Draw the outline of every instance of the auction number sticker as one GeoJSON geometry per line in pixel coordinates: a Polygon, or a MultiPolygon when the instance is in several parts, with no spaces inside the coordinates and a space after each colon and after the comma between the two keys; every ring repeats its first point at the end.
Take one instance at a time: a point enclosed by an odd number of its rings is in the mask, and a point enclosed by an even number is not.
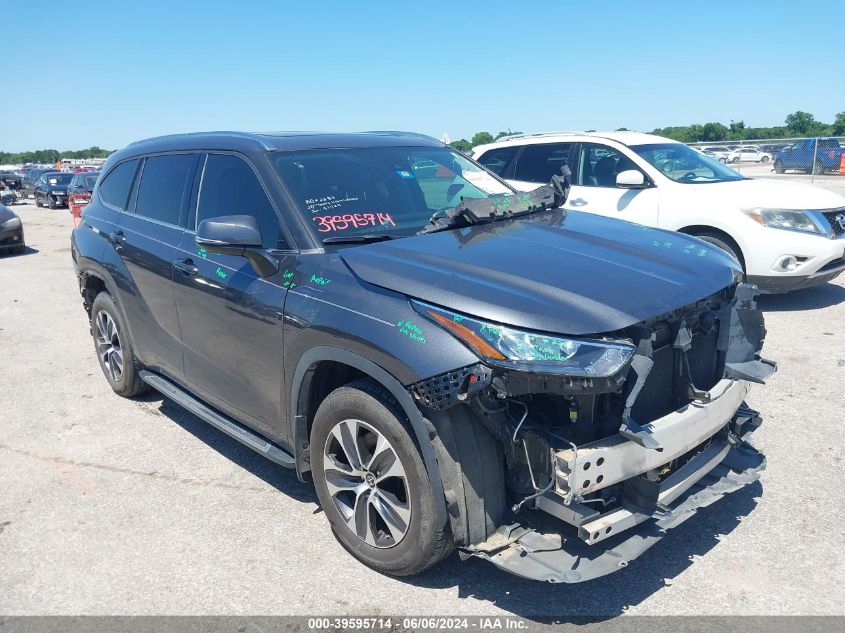
{"type": "Polygon", "coordinates": [[[379,225],[383,226],[388,225],[395,227],[396,225],[389,213],[362,213],[338,215],[313,216],[313,220],[318,223],[318,231],[322,233],[347,230],[351,227],[356,228],[379,225]]]}

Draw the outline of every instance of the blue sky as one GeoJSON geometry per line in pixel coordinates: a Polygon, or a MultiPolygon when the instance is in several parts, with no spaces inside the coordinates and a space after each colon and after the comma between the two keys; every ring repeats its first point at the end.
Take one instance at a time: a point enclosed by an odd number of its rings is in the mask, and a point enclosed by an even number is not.
{"type": "Polygon", "coordinates": [[[153,0],[9,2],[16,10],[4,12],[2,45],[5,71],[0,99],[0,150],[115,148],[141,138],[168,133],[216,129],[261,131],[291,129],[347,130],[400,129],[459,138],[480,131],[632,128],[647,131],[659,126],[732,119],[759,126],[782,124],[785,115],[801,108],[828,122],[845,107],[845,74],[840,53],[845,2],[720,2],[568,2],[428,1],[424,2],[216,1],[153,0]]]}

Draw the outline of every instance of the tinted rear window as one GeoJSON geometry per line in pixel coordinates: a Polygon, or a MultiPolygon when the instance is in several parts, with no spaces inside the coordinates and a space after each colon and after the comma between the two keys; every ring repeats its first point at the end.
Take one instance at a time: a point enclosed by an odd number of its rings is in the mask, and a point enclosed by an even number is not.
{"type": "Polygon", "coordinates": [[[126,209],[130,191],[139,160],[135,159],[120,164],[109,173],[100,185],[99,190],[99,196],[102,201],[110,206],[123,210],[126,209]]]}
{"type": "Polygon", "coordinates": [[[170,224],[178,225],[183,201],[194,173],[196,154],[178,154],[176,155],[155,156],[147,158],[142,173],[139,193],[135,213],[145,217],[170,224]]]}
{"type": "Polygon", "coordinates": [[[560,175],[562,167],[568,163],[570,148],[570,143],[551,143],[549,144],[534,144],[526,146],[517,163],[515,170],[514,179],[522,181],[541,183],[548,183],[553,175],[560,175]]]}

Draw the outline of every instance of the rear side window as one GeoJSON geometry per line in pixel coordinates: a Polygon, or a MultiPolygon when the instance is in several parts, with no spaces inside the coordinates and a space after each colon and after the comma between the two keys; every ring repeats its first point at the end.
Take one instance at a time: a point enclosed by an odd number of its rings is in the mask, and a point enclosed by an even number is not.
{"type": "Polygon", "coordinates": [[[154,156],[147,158],[142,173],[139,193],[135,212],[139,215],[162,222],[179,226],[182,205],[189,188],[189,179],[192,184],[197,155],[191,154],[154,156]]]}
{"type": "Polygon", "coordinates": [[[277,249],[285,249],[289,248],[280,230],[280,223],[272,205],[252,168],[242,159],[236,156],[210,154],[207,159],[200,191],[196,226],[204,220],[216,217],[232,215],[250,215],[256,218],[260,229],[264,248],[277,249]]]}
{"type": "Polygon", "coordinates": [[[560,175],[562,166],[568,164],[570,148],[570,143],[550,143],[546,144],[534,144],[526,146],[516,165],[514,179],[522,181],[540,183],[548,183],[554,175],[560,175]]]}
{"type": "Polygon", "coordinates": [[[519,146],[510,146],[493,149],[483,154],[477,161],[478,162],[501,177],[503,177],[508,166],[519,148],[519,146]]]}
{"type": "Polygon", "coordinates": [[[129,195],[139,160],[135,159],[120,164],[111,171],[99,185],[99,197],[106,204],[112,207],[122,210],[126,210],[129,195]]]}

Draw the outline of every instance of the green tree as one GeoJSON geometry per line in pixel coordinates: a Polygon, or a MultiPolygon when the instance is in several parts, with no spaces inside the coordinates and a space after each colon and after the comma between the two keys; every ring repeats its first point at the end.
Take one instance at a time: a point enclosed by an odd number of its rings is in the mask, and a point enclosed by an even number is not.
{"type": "Polygon", "coordinates": [[[504,137],[509,136],[522,134],[522,132],[520,131],[512,131],[508,130],[507,132],[501,132],[503,131],[498,132],[494,139],[495,140],[497,140],[504,137]]]}
{"type": "Polygon", "coordinates": [[[471,143],[473,147],[479,145],[491,143],[494,141],[494,137],[488,132],[477,132],[472,138],[471,143]]]}
{"type": "Polygon", "coordinates": [[[472,148],[472,144],[465,139],[460,139],[449,144],[454,148],[464,152],[469,152],[472,148]]]}
{"type": "Polygon", "coordinates": [[[838,113],[835,118],[834,122],[831,129],[831,134],[835,136],[845,136],[845,111],[838,113]]]}
{"type": "Polygon", "coordinates": [[[797,111],[788,115],[785,120],[786,125],[792,135],[803,136],[807,136],[816,133],[819,126],[819,122],[817,122],[812,114],[802,111],[797,111]]]}
{"type": "Polygon", "coordinates": [[[727,138],[729,130],[725,125],[717,122],[708,122],[702,126],[699,138],[692,140],[697,140],[710,142],[717,141],[721,141],[727,138]]]}
{"type": "Polygon", "coordinates": [[[629,129],[625,127],[620,127],[615,130],[616,131],[629,131],[629,129]]]}

